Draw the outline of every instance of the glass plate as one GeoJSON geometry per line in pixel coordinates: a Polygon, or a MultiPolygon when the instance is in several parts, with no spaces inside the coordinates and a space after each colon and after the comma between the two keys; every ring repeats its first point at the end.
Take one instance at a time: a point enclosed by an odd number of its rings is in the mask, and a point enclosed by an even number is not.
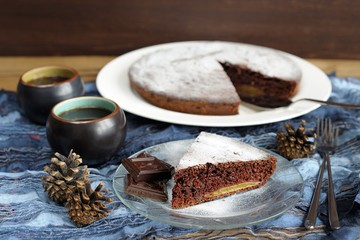
{"type": "MultiPolygon", "coordinates": [[[[277,217],[294,206],[300,198],[303,192],[303,181],[302,177],[298,171],[289,161],[271,151],[270,153],[277,157],[277,167],[275,173],[263,187],[245,192],[239,193],[220,199],[190,207],[183,209],[171,209],[171,203],[172,187],[174,184],[173,179],[168,182],[167,186],[169,201],[163,202],[147,198],[129,195],[124,192],[124,178],[128,171],[120,164],[114,175],[113,186],[116,194],[125,205],[135,212],[151,219],[175,226],[181,227],[203,229],[227,229],[236,228],[259,223],[277,217]]],[[[131,157],[135,156],[144,151],[175,166],[193,141],[193,139],[189,140],[184,140],[168,142],[150,147],[135,154],[131,157]]]]}

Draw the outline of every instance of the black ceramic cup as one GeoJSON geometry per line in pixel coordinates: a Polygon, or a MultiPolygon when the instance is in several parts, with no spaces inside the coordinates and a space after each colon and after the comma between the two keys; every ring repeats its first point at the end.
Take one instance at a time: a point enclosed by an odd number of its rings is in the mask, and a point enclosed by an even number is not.
{"type": "Polygon", "coordinates": [[[102,97],[84,96],[65,100],[55,105],[52,109],[46,124],[46,132],[48,141],[53,150],[67,156],[71,149],[82,157],[84,164],[91,165],[98,165],[110,160],[113,155],[120,149],[124,142],[126,135],[126,118],[122,109],[113,101],[102,97]]]}
{"type": "Polygon", "coordinates": [[[52,107],[59,102],[71,98],[81,96],[84,94],[84,84],[78,72],[74,69],[63,66],[46,66],[42,67],[36,68],[25,73],[21,76],[17,86],[17,96],[19,104],[26,116],[35,123],[41,124],[45,124],[52,107]]]}

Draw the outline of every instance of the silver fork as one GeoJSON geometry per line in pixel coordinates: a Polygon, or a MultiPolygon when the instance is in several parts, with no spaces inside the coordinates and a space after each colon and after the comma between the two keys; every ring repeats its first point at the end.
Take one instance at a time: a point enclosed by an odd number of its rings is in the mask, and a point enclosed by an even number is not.
{"type": "Polygon", "coordinates": [[[317,126],[317,133],[318,137],[317,144],[318,152],[322,155],[323,159],[317,181],[315,189],[307,217],[305,221],[305,227],[308,229],[314,229],[316,221],[319,200],[324,169],[326,163],[328,174],[328,211],[330,226],[333,229],[339,229],[340,225],[337,212],[337,209],[333,186],[331,167],[329,154],[335,152],[337,137],[338,139],[338,130],[333,127],[330,119],[318,119],[317,126]]]}
{"type": "Polygon", "coordinates": [[[309,98],[303,98],[295,100],[287,99],[273,99],[268,98],[268,99],[263,98],[263,102],[254,102],[254,104],[262,107],[271,108],[285,107],[297,102],[302,101],[307,101],[319,103],[319,104],[345,108],[350,109],[360,109],[360,105],[356,104],[352,104],[342,103],[325,100],[321,100],[309,98]]]}

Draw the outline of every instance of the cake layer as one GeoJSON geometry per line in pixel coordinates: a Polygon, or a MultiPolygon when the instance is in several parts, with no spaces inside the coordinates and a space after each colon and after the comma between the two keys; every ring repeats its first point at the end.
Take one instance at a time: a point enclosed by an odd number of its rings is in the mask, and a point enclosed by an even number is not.
{"type": "Polygon", "coordinates": [[[175,185],[172,190],[172,208],[182,208],[224,197],[239,192],[257,188],[265,184],[275,170],[276,164],[276,159],[271,157],[268,161],[258,161],[234,162],[214,164],[209,163],[183,169],[175,173],[174,179],[175,181],[175,185]]]}

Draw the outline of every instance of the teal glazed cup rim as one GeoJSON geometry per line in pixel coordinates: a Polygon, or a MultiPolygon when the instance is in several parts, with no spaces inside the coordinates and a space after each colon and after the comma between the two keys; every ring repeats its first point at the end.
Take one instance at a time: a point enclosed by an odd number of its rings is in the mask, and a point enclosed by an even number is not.
{"type": "Polygon", "coordinates": [[[106,98],[94,96],[81,96],[83,97],[78,97],[62,101],[55,105],[52,110],[50,114],[56,119],[61,122],[78,124],[92,122],[96,122],[101,121],[107,118],[110,118],[119,112],[120,110],[119,106],[111,100],[106,98]],[[70,111],[76,109],[81,109],[84,108],[101,108],[109,111],[109,114],[98,118],[82,120],[81,119],[75,120],[77,119],[67,119],[60,116],[65,112],[70,111]]]}
{"type": "Polygon", "coordinates": [[[124,111],[112,100],[97,96],[82,96],[61,101],[52,108],[46,124],[46,132],[48,143],[54,151],[64,155],[68,155],[71,149],[82,157],[85,165],[97,165],[110,160],[123,145],[126,135],[127,120],[124,111]]]}
{"type": "Polygon", "coordinates": [[[37,88],[42,88],[51,87],[55,85],[58,85],[75,80],[79,75],[78,71],[70,67],[57,65],[48,65],[50,66],[46,66],[34,68],[28,71],[21,75],[20,79],[21,83],[27,86],[37,88]],[[47,77],[52,77],[55,76],[60,76],[64,78],[63,80],[50,83],[42,84],[37,84],[31,83],[32,80],[47,77]]]}

